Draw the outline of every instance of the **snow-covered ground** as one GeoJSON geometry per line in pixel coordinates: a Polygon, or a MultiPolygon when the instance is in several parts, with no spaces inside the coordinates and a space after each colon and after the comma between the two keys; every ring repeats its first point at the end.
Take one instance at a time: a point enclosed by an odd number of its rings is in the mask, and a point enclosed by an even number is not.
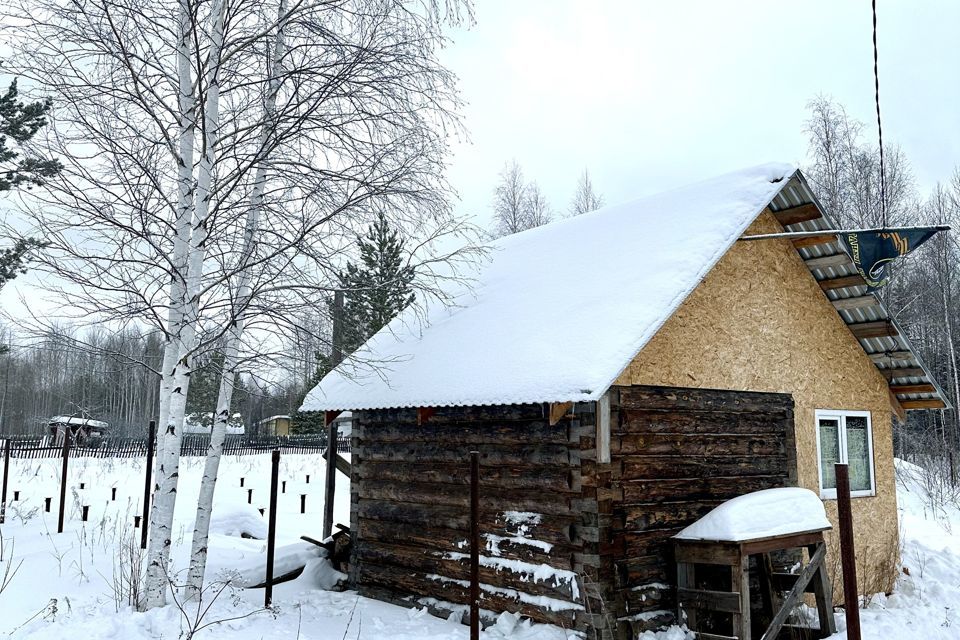
{"type": "MultiPolygon", "coordinates": [[[[143,461],[127,459],[81,459],[70,460],[65,533],[56,534],[60,460],[16,460],[11,463],[8,502],[19,490],[19,501],[9,503],[5,524],[0,526],[3,542],[0,584],[10,582],[0,592],[0,634],[18,638],[57,639],[178,639],[199,627],[196,638],[243,640],[273,638],[373,640],[389,635],[392,640],[453,640],[469,637],[465,625],[361,597],[354,593],[325,591],[318,586],[330,577],[320,566],[311,566],[296,580],[275,586],[272,610],[263,610],[263,591],[234,586],[265,563],[265,542],[239,536],[240,532],[266,533],[266,521],[257,510],[269,504],[269,455],[224,456],[216,495],[207,577],[212,582],[199,609],[208,609],[197,622],[197,607],[175,604],[146,613],[136,613],[124,601],[123,593],[131,557],[138,555],[140,529],[134,529],[134,515],[139,513],[143,489],[143,461]],[[88,522],[81,522],[81,506],[90,505],[88,522]],[[45,497],[52,498],[51,513],[44,512],[45,497]],[[252,504],[247,505],[248,489],[253,488],[252,504]],[[111,501],[111,489],[116,487],[116,501],[111,501]]],[[[300,542],[299,536],[321,537],[325,466],[317,455],[286,455],[281,462],[280,479],[287,481],[286,492],[278,497],[278,565],[292,554],[310,554],[312,545],[300,542]],[[306,494],[306,514],[300,514],[300,494],[306,494]]],[[[187,561],[203,460],[185,457],[182,462],[173,541],[176,570],[185,570],[187,561]]],[[[483,635],[489,640],[508,637],[514,640],[560,640],[566,636],[559,628],[518,622],[508,615],[483,635]]],[[[339,474],[334,513],[337,522],[349,522],[349,483],[339,474]]]]}
{"type": "MultiPolygon", "coordinates": [[[[235,586],[263,565],[265,542],[238,536],[240,532],[262,533],[267,525],[257,509],[268,504],[269,456],[225,457],[217,493],[208,578],[213,584],[205,594],[198,622],[196,605],[180,607],[176,604],[146,613],[136,613],[124,601],[124,584],[140,533],[133,525],[143,487],[143,461],[85,459],[71,460],[66,532],[56,534],[60,460],[21,460],[11,464],[9,500],[19,490],[19,501],[9,503],[6,523],[0,526],[3,540],[0,587],[0,633],[17,638],[50,638],[79,637],[86,640],[189,637],[188,630],[199,628],[196,638],[252,640],[262,638],[342,638],[370,640],[388,635],[394,640],[460,640],[468,637],[468,627],[427,614],[359,597],[355,593],[325,591],[319,587],[331,577],[317,560],[298,579],[275,587],[273,610],[262,609],[263,591],[235,586]],[[81,505],[90,505],[89,521],[81,522],[81,505]],[[51,513],[44,513],[45,497],[53,498],[51,513]],[[247,490],[253,488],[253,501],[247,505],[247,490]],[[111,489],[116,487],[117,499],[111,502],[111,489]]],[[[904,568],[892,596],[877,596],[861,613],[864,638],[945,640],[960,637],[960,507],[932,505],[914,466],[899,462],[898,469],[904,568]]],[[[295,556],[312,555],[312,547],[298,540],[301,535],[320,537],[324,468],[318,456],[284,456],[279,477],[288,482],[278,509],[278,565],[295,556]],[[306,494],[307,514],[300,514],[300,494],[306,494]]],[[[175,524],[174,557],[178,571],[186,566],[201,467],[200,459],[184,459],[175,524]]],[[[556,627],[521,623],[505,614],[496,626],[484,631],[485,639],[558,640],[571,637],[556,627]]],[[[338,522],[349,521],[349,486],[340,475],[335,510],[338,522]]],[[[640,640],[685,640],[689,635],[675,627],[665,632],[644,634],[640,640]]],[[[837,626],[845,628],[842,612],[837,626]]]]}

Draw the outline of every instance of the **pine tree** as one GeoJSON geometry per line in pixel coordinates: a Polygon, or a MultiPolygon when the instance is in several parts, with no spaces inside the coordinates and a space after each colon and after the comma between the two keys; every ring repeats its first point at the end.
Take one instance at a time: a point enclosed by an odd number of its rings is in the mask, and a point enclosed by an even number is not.
{"type": "MultiPolygon", "coordinates": [[[[365,235],[358,237],[359,264],[348,263],[345,270],[338,274],[339,284],[344,293],[344,302],[342,316],[342,351],[344,355],[350,354],[384,326],[413,301],[413,282],[416,270],[406,264],[404,243],[397,230],[392,228],[384,215],[380,213],[365,235]]],[[[317,381],[332,368],[331,355],[318,353],[317,381]]]]}
{"type": "MultiPolygon", "coordinates": [[[[6,92],[0,96],[0,192],[6,192],[22,186],[42,185],[44,178],[56,175],[63,168],[59,161],[46,159],[24,154],[16,149],[30,140],[46,123],[46,116],[52,105],[49,99],[26,104],[18,99],[17,83],[15,79],[6,92]],[[8,145],[8,139],[13,141],[14,146],[8,145]]],[[[0,249],[0,289],[8,281],[25,272],[24,264],[31,251],[44,246],[43,242],[30,238],[16,239],[12,247],[0,249]]]]}

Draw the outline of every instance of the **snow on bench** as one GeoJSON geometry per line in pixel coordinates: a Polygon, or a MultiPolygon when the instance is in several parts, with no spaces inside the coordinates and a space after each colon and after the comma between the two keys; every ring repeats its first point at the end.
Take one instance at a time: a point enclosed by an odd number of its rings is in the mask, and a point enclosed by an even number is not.
{"type": "Polygon", "coordinates": [[[815,493],[807,489],[790,487],[763,490],[736,497],[721,504],[700,519],[677,534],[674,539],[728,542],[739,542],[828,529],[832,527],[826,516],[823,503],[815,493]]]}

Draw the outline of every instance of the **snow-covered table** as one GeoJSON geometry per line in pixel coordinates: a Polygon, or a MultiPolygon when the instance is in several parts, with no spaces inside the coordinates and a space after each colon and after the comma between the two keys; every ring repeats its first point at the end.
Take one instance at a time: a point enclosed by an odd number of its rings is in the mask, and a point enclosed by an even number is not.
{"type": "Polygon", "coordinates": [[[698,637],[720,640],[751,640],[749,558],[756,555],[763,610],[770,620],[761,640],[771,640],[777,637],[791,611],[800,602],[805,591],[814,593],[817,605],[820,637],[825,638],[836,632],[832,609],[832,588],[825,569],[826,547],[822,532],[831,528],[820,499],[811,491],[795,488],[783,488],[762,491],[740,496],[722,504],[674,537],[677,568],[677,591],[678,619],[686,622],[690,630],[697,631],[697,610],[719,612],[732,615],[732,637],[699,631],[698,637]],[[770,556],[773,552],[807,548],[810,561],[796,573],[773,573],[770,556]],[[703,588],[697,581],[696,565],[730,566],[731,591],[703,588]],[[777,592],[786,594],[778,599],[777,592]]]}

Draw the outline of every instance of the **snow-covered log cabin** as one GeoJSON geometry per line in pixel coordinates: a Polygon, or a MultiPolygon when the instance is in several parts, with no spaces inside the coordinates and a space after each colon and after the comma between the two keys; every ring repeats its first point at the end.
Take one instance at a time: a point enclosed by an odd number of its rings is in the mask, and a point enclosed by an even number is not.
{"type": "Polygon", "coordinates": [[[832,463],[849,462],[862,591],[889,589],[894,578],[898,539],[891,424],[908,410],[946,407],[946,397],[892,318],[860,279],[802,174],[791,166],[764,165],[497,240],[471,286],[456,285],[457,307],[430,307],[425,324],[413,310],[400,315],[308,394],[303,410],[354,412],[352,452],[352,583],[362,594],[445,611],[462,611],[468,600],[468,451],[481,451],[482,512],[481,607],[492,612],[508,610],[566,627],[618,638],[671,621],[675,607],[670,537],[723,501],[758,489],[796,485],[819,492],[835,522],[832,463]],[[741,236],[786,230],[825,231],[815,238],[738,241],[741,236]]]}

